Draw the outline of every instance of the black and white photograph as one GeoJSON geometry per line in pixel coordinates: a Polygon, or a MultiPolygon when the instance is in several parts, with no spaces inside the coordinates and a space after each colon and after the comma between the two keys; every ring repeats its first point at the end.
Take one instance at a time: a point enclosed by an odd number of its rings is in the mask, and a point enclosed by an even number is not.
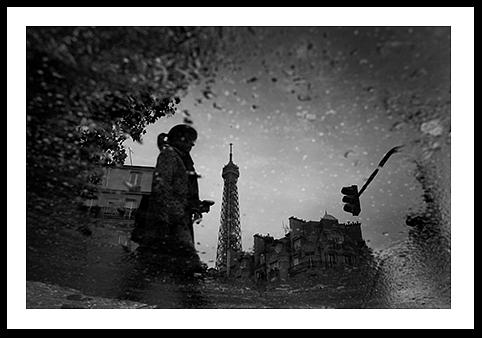
{"type": "MultiPolygon", "coordinates": [[[[307,20],[260,20],[275,14],[277,8],[261,11],[251,20],[225,20],[237,10],[244,16],[249,8],[218,9],[217,16],[227,15],[223,20],[162,20],[172,8],[153,8],[144,23],[138,17],[149,9],[117,8],[122,15],[132,10],[137,21],[103,20],[60,20],[58,8],[54,20],[27,20],[18,34],[23,51],[16,54],[20,75],[11,75],[10,55],[7,76],[22,76],[19,96],[24,111],[8,103],[8,153],[25,152],[19,160],[8,159],[8,241],[13,248],[13,228],[23,256],[14,258],[25,270],[16,287],[25,299],[15,301],[16,312],[53,309],[63,318],[82,310],[129,310],[116,319],[115,328],[142,324],[125,322],[132,316],[172,314],[174,310],[197,310],[201,318],[211,318],[205,326],[222,327],[240,313],[260,317],[283,309],[282,316],[260,326],[282,327],[301,311],[322,321],[308,325],[334,326],[321,318],[351,310],[349,317],[367,316],[375,310],[394,320],[396,328],[408,325],[392,317],[399,310],[444,311],[441,318],[460,308],[458,298],[468,303],[468,325],[473,307],[473,209],[460,212],[460,204],[473,208],[473,194],[452,196],[473,187],[473,39],[458,43],[459,32],[446,20],[394,20],[392,26],[373,21],[322,19],[341,12],[317,6],[318,20],[307,14],[307,20]],[[460,45],[470,53],[466,65],[470,74],[454,73],[454,58],[460,45]],[[21,198],[9,197],[15,180],[23,180],[21,198]],[[465,293],[459,297],[453,280],[465,279],[465,293]],[[461,112],[455,101],[466,103],[461,112]],[[22,202],[19,210],[9,206],[22,202]]],[[[473,8],[455,8],[470,19],[465,30],[473,33],[473,8]]],[[[152,326],[190,326],[178,318],[176,324],[158,321],[152,326]]],[[[357,326],[387,325],[372,318],[357,326]]],[[[431,9],[446,19],[450,9],[431,9]]],[[[426,325],[451,325],[432,318],[426,325]]],[[[286,7],[281,12],[299,11],[303,9],[286,7]]],[[[209,8],[185,8],[206,13],[209,8]]],[[[100,8],[97,19],[108,16],[100,8]]],[[[358,9],[345,8],[352,17],[358,9]]],[[[80,311],[90,317],[100,312],[80,311]]],[[[8,271],[13,271],[9,250],[8,271]]],[[[251,326],[237,321],[236,327],[251,326]]]]}

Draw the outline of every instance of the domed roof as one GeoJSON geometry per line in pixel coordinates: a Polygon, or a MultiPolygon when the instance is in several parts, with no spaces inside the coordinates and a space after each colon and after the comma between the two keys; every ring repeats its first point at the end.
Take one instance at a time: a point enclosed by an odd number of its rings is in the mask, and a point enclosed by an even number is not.
{"type": "Polygon", "coordinates": [[[327,212],[325,209],[325,213],[323,217],[321,218],[327,220],[332,220],[337,221],[337,219],[333,216],[327,213],[327,212]]]}

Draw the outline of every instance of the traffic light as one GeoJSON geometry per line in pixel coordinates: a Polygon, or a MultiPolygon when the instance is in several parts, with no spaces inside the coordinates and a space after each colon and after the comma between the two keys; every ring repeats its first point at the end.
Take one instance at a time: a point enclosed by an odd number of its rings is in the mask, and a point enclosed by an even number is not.
{"type": "Polygon", "coordinates": [[[344,211],[349,212],[354,216],[358,216],[361,210],[357,184],[352,186],[342,187],[341,192],[346,196],[343,196],[342,201],[346,203],[343,208],[344,211]]]}

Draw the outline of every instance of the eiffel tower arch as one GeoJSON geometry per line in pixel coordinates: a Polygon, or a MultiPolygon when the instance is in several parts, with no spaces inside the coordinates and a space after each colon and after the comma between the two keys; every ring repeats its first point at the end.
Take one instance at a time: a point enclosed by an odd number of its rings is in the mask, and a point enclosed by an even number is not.
{"type": "Polygon", "coordinates": [[[229,277],[232,263],[236,254],[242,251],[238,194],[237,185],[237,181],[239,177],[239,168],[232,160],[232,143],[230,143],[230,153],[229,162],[223,167],[222,176],[224,180],[223,196],[221,214],[220,226],[219,230],[216,260],[216,270],[226,273],[229,277]]]}

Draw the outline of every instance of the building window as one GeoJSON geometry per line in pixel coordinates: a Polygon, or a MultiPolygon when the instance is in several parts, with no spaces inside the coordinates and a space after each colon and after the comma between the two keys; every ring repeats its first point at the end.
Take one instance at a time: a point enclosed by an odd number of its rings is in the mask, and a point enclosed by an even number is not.
{"type": "Polygon", "coordinates": [[[301,249],[301,239],[297,239],[299,240],[295,240],[293,245],[295,250],[297,250],[301,249]]]}
{"type": "Polygon", "coordinates": [[[314,261],[313,255],[308,255],[310,256],[306,256],[308,257],[308,261],[309,267],[313,267],[314,261]]]}
{"type": "Polygon", "coordinates": [[[329,260],[329,264],[332,265],[336,265],[336,255],[334,254],[329,254],[328,256],[329,260]]]}
{"type": "Polygon", "coordinates": [[[126,208],[129,209],[136,209],[137,207],[137,200],[135,199],[130,198],[126,198],[125,205],[126,208]]]}
{"type": "Polygon", "coordinates": [[[133,172],[135,171],[131,172],[130,173],[129,183],[134,186],[138,186],[141,184],[142,178],[142,173],[140,172],[133,172]]]}
{"type": "Polygon", "coordinates": [[[126,212],[124,216],[128,219],[131,219],[133,215],[133,213],[137,208],[137,200],[135,199],[127,198],[125,202],[125,206],[126,212]]]}
{"type": "Polygon", "coordinates": [[[107,202],[103,209],[103,214],[109,216],[118,216],[119,214],[119,207],[122,206],[118,203],[121,202],[117,199],[109,199],[105,202],[107,202]]]}

